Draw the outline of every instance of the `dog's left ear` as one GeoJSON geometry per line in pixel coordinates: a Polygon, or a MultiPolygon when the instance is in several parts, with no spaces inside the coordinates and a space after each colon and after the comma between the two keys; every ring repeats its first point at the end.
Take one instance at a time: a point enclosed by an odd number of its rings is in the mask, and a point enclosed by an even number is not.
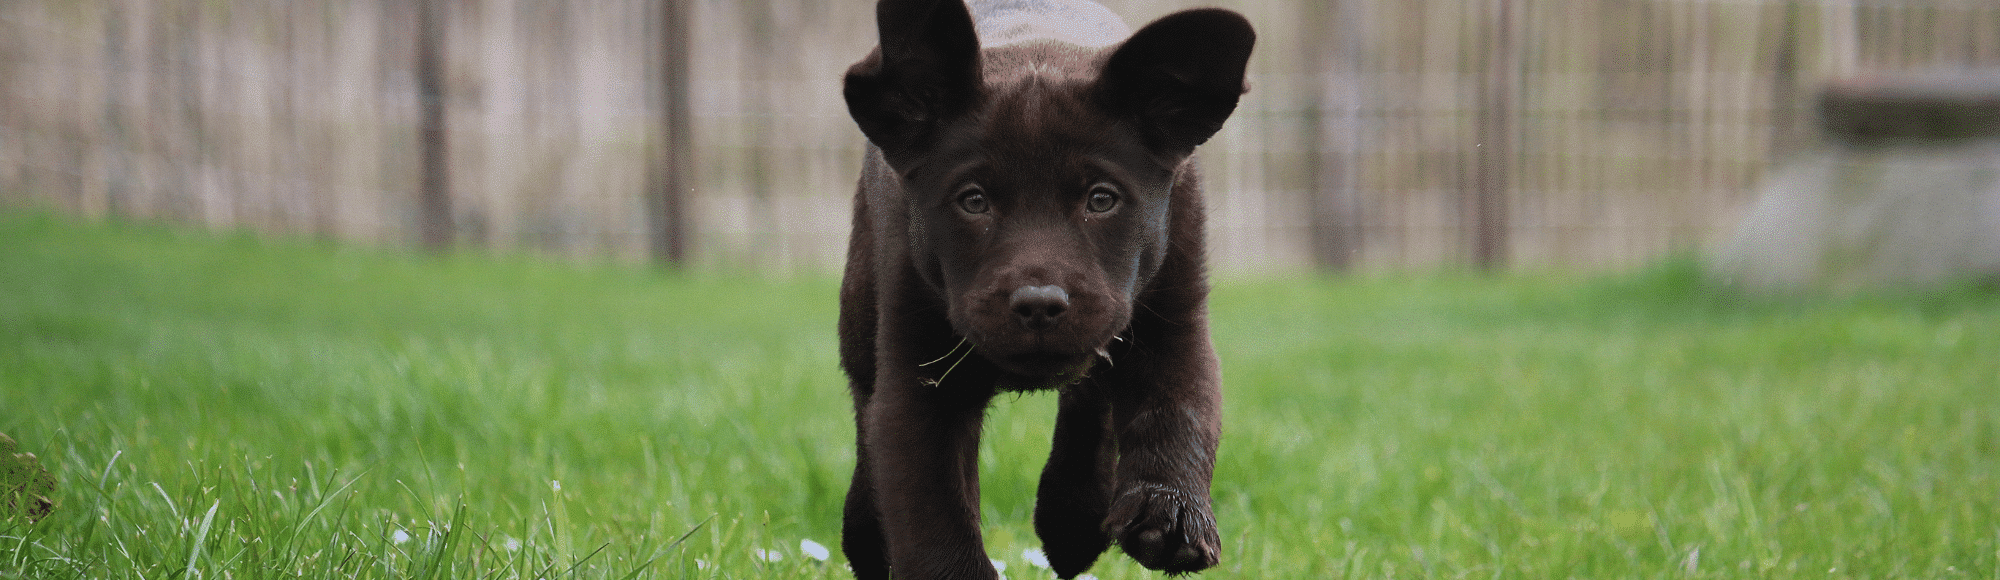
{"type": "Polygon", "coordinates": [[[1244,84],[1245,68],[1256,37],[1247,19],[1232,11],[1212,8],[1188,10],[1165,16],[1136,32],[1106,59],[1097,90],[1097,99],[1106,109],[1135,121],[1152,148],[1169,155],[1184,156],[1215,134],[1233,111],[1241,95],[1247,90],[1244,84]]]}

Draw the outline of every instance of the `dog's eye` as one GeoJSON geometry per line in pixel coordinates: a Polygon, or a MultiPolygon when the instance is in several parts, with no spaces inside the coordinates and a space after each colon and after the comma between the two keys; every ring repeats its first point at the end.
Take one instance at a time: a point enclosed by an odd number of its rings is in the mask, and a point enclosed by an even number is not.
{"type": "Polygon", "coordinates": [[[1116,206],[1118,201],[1116,190],[1107,185],[1099,185],[1092,188],[1090,195],[1086,203],[1086,209],[1091,212],[1096,213],[1108,212],[1116,206]]]}
{"type": "Polygon", "coordinates": [[[962,211],[971,214],[978,214],[987,212],[990,208],[989,201],[984,195],[983,190],[977,186],[968,186],[960,191],[957,203],[962,211]]]}

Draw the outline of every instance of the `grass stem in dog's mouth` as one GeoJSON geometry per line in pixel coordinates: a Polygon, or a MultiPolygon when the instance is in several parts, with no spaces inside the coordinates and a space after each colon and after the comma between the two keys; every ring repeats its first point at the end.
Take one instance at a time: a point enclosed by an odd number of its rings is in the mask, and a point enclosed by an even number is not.
{"type": "MultiPolygon", "coordinates": [[[[928,386],[936,387],[968,356],[972,353],[973,349],[969,347],[965,349],[965,353],[960,355],[945,372],[935,379],[921,378],[920,382],[928,386]]],[[[921,367],[929,366],[940,362],[949,357],[960,348],[967,345],[968,339],[961,337],[961,341],[943,355],[936,359],[919,365],[921,367]]]]}

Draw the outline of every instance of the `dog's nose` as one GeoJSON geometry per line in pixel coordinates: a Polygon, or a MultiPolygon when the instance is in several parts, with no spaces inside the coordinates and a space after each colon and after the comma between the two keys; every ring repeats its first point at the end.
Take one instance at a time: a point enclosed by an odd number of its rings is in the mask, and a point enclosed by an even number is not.
{"type": "Polygon", "coordinates": [[[1069,296],[1062,287],[1054,285],[1024,286],[1014,291],[1010,298],[1010,306],[1027,328],[1038,332],[1052,328],[1069,306],[1069,296]]]}

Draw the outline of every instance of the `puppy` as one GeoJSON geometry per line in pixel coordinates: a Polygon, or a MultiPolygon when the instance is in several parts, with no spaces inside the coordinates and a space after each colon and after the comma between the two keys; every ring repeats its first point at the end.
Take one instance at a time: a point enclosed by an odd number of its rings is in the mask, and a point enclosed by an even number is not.
{"type": "Polygon", "coordinates": [[[844,512],[843,548],[858,579],[995,578],[979,532],[977,453],[983,412],[997,392],[1048,389],[1060,393],[1053,448],[1041,478],[1034,523],[1054,572],[1067,579],[1086,571],[1112,541],[1146,567],[1180,574],[1215,566],[1221,547],[1208,493],[1220,434],[1220,365],[1208,337],[1202,199],[1192,153],[1220,128],[1239,100],[1255,33],[1243,16],[1207,8],[1168,15],[1131,34],[1109,10],[1081,0],[974,0],[972,11],[960,0],[882,0],[877,7],[880,46],[847,71],[843,93],[851,115],[870,142],[859,183],[839,315],[840,355],[854,396],[858,457],[844,512]]]}

